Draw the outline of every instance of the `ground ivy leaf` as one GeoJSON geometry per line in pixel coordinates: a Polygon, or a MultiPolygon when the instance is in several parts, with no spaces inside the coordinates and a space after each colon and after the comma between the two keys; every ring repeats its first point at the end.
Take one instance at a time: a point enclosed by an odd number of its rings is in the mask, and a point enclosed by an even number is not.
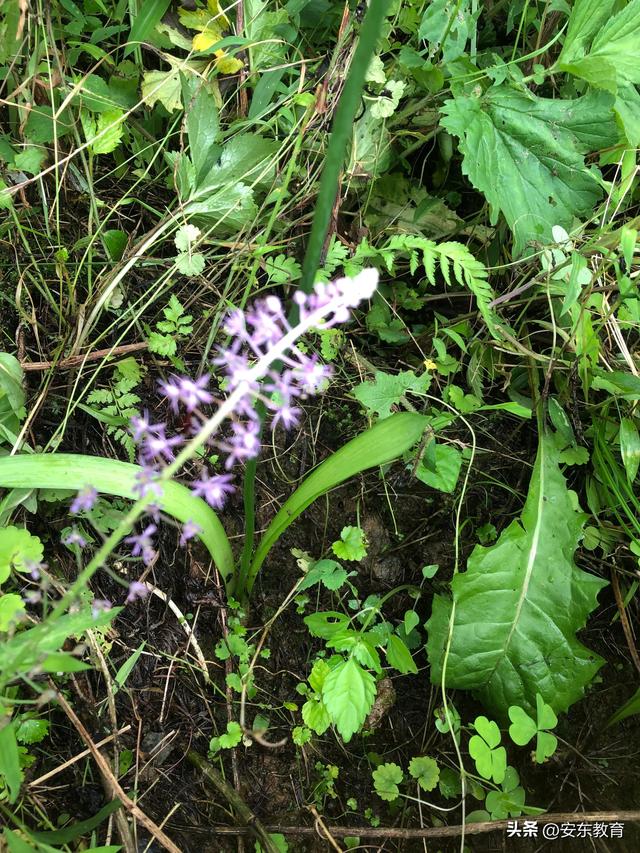
{"type": "Polygon", "coordinates": [[[191,276],[200,275],[203,271],[205,267],[205,256],[201,253],[180,252],[175,259],[177,269],[184,275],[191,276]]]}
{"type": "Polygon", "coordinates": [[[381,765],[372,773],[376,792],[381,799],[388,801],[394,801],[399,795],[398,784],[402,782],[404,777],[402,769],[396,763],[386,763],[381,765]]]}
{"type": "Polygon", "coordinates": [[[438,783],[440,772],[437,762],[433,758],[426,756],[421,756],[412,758],[409,767],[409,772],[423,790],[428,792],[434,789],[438,783]]]}
{"type": "Polygon", "coordinates": [[[355,659],[351,658],[339,664],[327,675],[322,688],[322,698],[331,718],[343,740],[347,743],[361,727],[374,702],[376,691],[374,677],[359,665],[355,659]]]}
{"type": "Polygon", "coordinates": [[[462,96],[447,100],[442,109],[442,127],[460,138],[459,148],[463,156],[463,170],[476,188],[483,192],[490,204],[494,223],[499,212],[503,213],[514,234],[516,255],[522,255],[529,241],[551,242],[553,224],[571,229],[574,217],[591,216],[602,191],[597,171],[586,168],[583,155],[617,143],[618,132],[613,116],[614,97],[605,91],[593,92],[573,100],[540,98],[502,83],[491,88],[480,97],[462,96]]]}
{"type": "MultiPolygon", "coordinates": [[[[579,698],[604,661],[580,643],[575,637],[596,605],[598,592],[607,582],[578,568],[572,559],[582,534],[585,515],[577,511],[558,464],[559,453],[551,435],[542,435],[522,517],[511,522],[492,547],[476,546],[468,560],[467,571],[456,575],[451,583],[456,606],[451,645],[446,668],[446,686],[474,691],[487,708],[504,720],[511,705],[521,706],[531,717],[535,714],[537,692],[555,712],[564,711],[579,698]]],[[[440,683],[451,609],[451,600],[436,595],[428,624],[428,650],[433,683],[440,683]]]]}
{"type": "Polygon", "coordinates": [[[40,563],[43,558],[43,546],[38,537],[34,536],[24,529],[12,526],[0,530],[0,583],[4,582],[8,577],[12,567],[20,571],[28,571],[30,563],[40,563]]]}
{"type": "Polygon", "coordinates": [[[343,528],[340,535],[340,539],[332,544],[332,549],[337,557],[350,561],[360,561],[366,556],[367,552],[365,537],[361,528],[354,526],[348,526],[343,528]]]}

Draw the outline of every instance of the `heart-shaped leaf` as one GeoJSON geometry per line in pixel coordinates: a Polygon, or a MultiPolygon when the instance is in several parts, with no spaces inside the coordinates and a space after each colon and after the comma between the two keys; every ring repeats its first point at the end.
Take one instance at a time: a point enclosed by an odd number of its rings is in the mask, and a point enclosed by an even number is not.
{"type": "Polygon", "coordinates": [[[509,729],[509,734],[511,738],[517,745],[524,746],[532,739],[537,732],[538,728],[535,721],[522,709],[516,706],[509,707],[508,713],[512,723],[509,729]]]}

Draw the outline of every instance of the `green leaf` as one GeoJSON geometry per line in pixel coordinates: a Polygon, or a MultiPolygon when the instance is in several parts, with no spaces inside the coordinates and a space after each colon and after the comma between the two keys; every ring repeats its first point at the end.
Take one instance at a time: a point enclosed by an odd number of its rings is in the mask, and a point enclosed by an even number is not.
{"type": "Polygon", "coordinates": [[[440,770],[436,760],[427,756],[420,756],[412,759],[409,765],[409,773],[418,783],[421,789],[428,792],[433,790],[437,786],[440,774],[440,770]]]}
{"type": "Polygon", "coordinates": [[[120,110],[104,111],[94,117],[85,110],[80,110],[80,116],[81,122],[86,140],[90,145],[91,150],[94,155],[107,154],[112,153],[119,144],[122,138],[124,113],[120,110]]]}
{"type": "Polygon", "coordinates": [[[322,583],[328,590],[335,591],[341,587],[347,579],[348,575],[341,565],[335,561],[326,559],[314,563],[312,567],[307,573],[298,588],[299,591],[303,591],[318,583],[322,583]]]}
{"type": "MultiPolygon", "coordinates": [[[[0,488],[15,488],[20,487],[79,490],[89,483],[100,493],[135,499],[136,476],[140,470],[139,466],[115,460],[81,455],[53,453],[25,455],[0,458],[0,488]]],[[[190,520],[200,527],[199,537],[208,549],[224,580],[228,581],[233,572],[233,557],[228,538],[217,516],[204,501],[193,496],[188,487],[176,482],[163,483],[162,503],[164,511],[183,523],[190,520]]]]}
{"type": "Polygon", "coordinates": [[[331,723],[331,718],[325,705],[320,696],[314,696],[309,699],[303,704],[302,711],[302,717],[306,726],[317,734],[322,735],[329,727],[331,723]]]}
{"type": "Polygon", "coordinates": [[[123,664],[119,668],[115,676],[115,685],[118,687],[123,687],[129,677],[140,657],[146,645],[146,641],[142,641],[142,642],[123,664]]]}
{"type": "Polygon", "coordinates": [[[15,624],[25,612],[24,602],[20,596],[14,593],[0,595],[0,632],[4,632],[8,631],[12,624],[15,624]]]}
{"type": "Polygon", "coordinates": [[[354,734],[361,728],[374,702],[376,690],[374,677],[366,670],[361,667],[355,659],[351,658],[340,663],[330,671],[324,682],[322,690],[322,698],[333,723],[345,742],[349,742],[354,734]]]}
{"type": "Polygon", "coordinates": [[[119,261],[123,256],[128,240],[127,234],[123,231],[118,229],[108,229],[102,233],[102,239],[107,250],[110,259],[114,261],[119,261]]]}
{"type": "Polygon", "coordinates": [[[398,798],[399,794],[398,784],[402,782],[404,778],[403,770],[395,763],[386,763],[380,765],[372,774],[375,790],[379,797],[386,801],[392,801],[398,798]]]}
{"type": "Polygon", "coordinates": [[[436,444],[434,451],[435,461],[435,471],[430,470],[424,465],[425,458],[417,467],[415,473],[417,479],[434,488],[446,493],[452,493],[457,484],[462,463],[462,456],[460,451],[451,445],[441,444],[436,444]]]}
{"type": "Polygon", "coordinates": [[[405,371],[395,375],[385,373],[381,371],[376,371],[374,379],[361,383],[354,388],[353,395],[367,410],[368,414],[377,414],[381,420],[388,417],[392,414],[392,408],[398,405],[407,392],[412,391],[419,393],[428,391],[432,376],[427,371],[418,377],[413,371],[405,371]]]}
{"type": "Polygon", "coordinates": [[[469,753],[474,759],[479,774],[486,779],[492,779],[497,785],[504,781],[507,763],[506,751],[504,747],[499,746],[501,738],[497,724],[483,716],[478,716],[473,724],[478,734],[471,737],[469,743],[469,753]]]}
{"type": "Polygon", "coordinates": [[[624,417],[620,423],[619,438],[621,455],[629,483],[633,483],[636,477],[640,461],[640,436],[634,420],[630,418],[624,417]]]}
{"type": "Polygon", "coordinates": [[[32,175],[38,174],[47,155],[45,150],[34,146],[28,146],[18,154],[16,154],[13,163],[16,169],[32,175]]]}
{"type": "Polygon", "coordinates": [[[9,803],[14,804],[17,800],[23,779],[15,733],[15,728],[13,722],[3,721],[4,725],[0,729],[0,776],[4,781],[9,792],[9,803]]]}
{"type": "Polygon", "coordinates": [[[26,415],[25,406],[26,396],[22,386],[23,371],[19,361],[11,354],[4,352],[0,352],[0,425],[3,425],[13,432],[17,432],[20,423],[26,415]]]}
{"type": "Polygon", "coordinates": [[[619,722],[620,722],[630,716],[640,714],[640,687],[629,700],[625,703],[611,716],[607,722],[607,727],[619,722]]]}
{"type": "Polygon", "coordinates": [[[396,634],[391,634],[388,639],[386,647],[386,654],[389,665],[402,674],[414,673],[418,672],[417,666],[409,650],[404,642],[396,634]]]}
{"type": "Polygon", "coordinates": [[[509,730],[509,734],[514,743],[521,746],[527,745],[537,732],[538,728],[536,722],[523,709],[516,706],[511,706],[508,712],[511,723],[509,730]]]}
{"type": "MultiPolygon", "coordinates": [[[[250,592],[258,572],[272,546],[289,526],[314,500],[360,472],[392,461],[418,442],[427,423],[426,417],[412,413],[399,413],[377,424],[343,446],[311,473],[285,503],[265,531],[254,556],[246,583],[246,593],[250,592]]],[[[242,591],[244,578],[239,584],[242,591]]]]}
{"type": "MultiPolygon", "coordinates": [[[[576,56],[576,46],[570,46],[569,52],[562,51],[559,67],[584,78],[594,85],[609,89],[615,92],[618,83],[640,83],[640,0],[632,0],[614,16],[608,15],[602,19],[603,25],[592,31],[592,22],[588,29],[595,34],[589,51],[585,57],[567,60],[567,56],[576,56]]],[[[601,6],[610,8],[610,3],[606,0],[601,6]]],[[[595,13],[598,18],[602,15],[602,11],[595,13]]]]}
{"type": "Polygon", "coordinates": [[[182,108],[180,76],[177,71],[173,69],[167,72],[155,70],[145,72],[141,86],[141,96],[144,103],[152,108],[158,100],[169,113],[182,108]]]}
{"type": "Polygon", "coordinates": [[[530,241],[552,243],[552,227],[557,224],[568,230],[572,228],[574,217],[590,217],[602,191],[598,172],[585,166],[584,155],[617,143],[618,133],[612,113],[613,96],[605,92],[593,92],[573,100],[539,98],[503,84],[493,87],[480,97],[462,96],[446,101],[442,109],[442,126],[460,138],[459,148],[463,156],[463,171],[489,201],[494,223],[499,212],[503,213],[514,234],[514,254],[521,255],[530,241]]]}
{"type": "Polygon", "coordinates": [[[192,253],[188,252],[179,253],[175,261],[176,267],[183,275],[192,276],[200,275],[203,271],[205,267],[205,257],[202,253],[196,252],[192,253]]]}
{"type": "Polygon", "coordinates": [[[174,338],[169,334],[161,334],[153,331],[148,334],[147,339],[149,350],[154,353],[166,356],[174,356],[177,351],[177,344],[174,338]]]}
{"type": "Polygon", "coordinates": [[[46,105],[42,106],[32,105],[24,130],[25,137],[33,143],[48,144],[69,134],[73,129],[73,124],[68,111],[66,110],[54,120],[53,107],[46,105]]]}
{"type": "Polygon", "coordinates": [[[194,78],[193,82],[183,78],[184,96],[186,107],[186,123],[190,157],[195,169],[196,185],[200,184],[214,166],[221,153],[221,149],[217,144],[220,134],[219,110],[215,98],[206,85],[194,78]]]}
{"type": "MultiPolygon", "coordinates": [[[[44,553],[42,544],[39,538],[30,534],[27,530],[13,526],[0,529],[0,584],[7,580],[12,568],[19,571],[29,571],[29,563],[41,563],[44,553]]],[[[4,463],[8,459],[15,459],[19,457],[7,457],[0,459],[0,463],[4,463]]],[[[4,486],[1,480],[0,485],[4,486]]]]}
{"type": "Polygon", "coordinates": [[[340,540],[335,541],[332,545],[332,549],[335,555],[342,559],[350,561],[360,561],[366,557],[367,551],[366,542],[364,533],[360,527],[348,526],[342,529],[340,536],[340,540]]]}
{"type": "Polygon", "coordinates": [[[329,639],[339,632],[348,627],[350,621],[348,615],[335,611],[322,611],[311,614],[303,619],[310,633],[314,636],[325,639],[329,639]]]}
{"type": "Polygon", "coordinates": [[[565,63],[584,56],[588,46],[594,36],[611,16],[615,0],[575,0],[571,13],[563,47],[558,62],[565,63]]]}
{"type": "Polygon", "coordinates": [[[60,672],[67,673],[72,673],[90,670],[91,666],[75,657],[71,654],[64,652],[53,652],[45,657],[40,666],[44,672],[51,673],[56,673],[60,672]]]}
{"type": "Polygon", "coordinates": [[[19,721],[16,731],[16,739],[19,743],[26,744],[32,744],[41,742],[49,733],[50,724],[48,720],[40,718],[22,718],[19,721]]]}
{"type": "Polygon", "coordinates": [[[138,45],[138,43],[144,42],[153,32],[156,26],[161,20],[163,16],[169,7],[171,0],[143,0],[139,4],[139,9],[133,21],[127,42],[122,56],[127,57],[138,45]]]}
{"type": "MultiPolygon", "coordinates": [[[[511,705],[521,706],[531,717],[535,711],[537,692],[558,713],[577,701],[602,664],[602,659],[578,642],[575,635],[597,603],[597,594],[606,582],[577,568],[572,558],[582,534],[585,516],[575,508],[575,501],[558,466],[559,453],[551,436],[543,435],[540,442],[522,518],[512,521],[492,547],[476,546],[468,561],[466,572],[456,575],[451,584],[456,607],[445,681],[447,686],[474,691],[488,709],[504,720],[511,705]]],[[[449,633],[451,600],[436,595],[428,625],[428,653],[433,683],[441,683],[443,655],[449,633]]]]}

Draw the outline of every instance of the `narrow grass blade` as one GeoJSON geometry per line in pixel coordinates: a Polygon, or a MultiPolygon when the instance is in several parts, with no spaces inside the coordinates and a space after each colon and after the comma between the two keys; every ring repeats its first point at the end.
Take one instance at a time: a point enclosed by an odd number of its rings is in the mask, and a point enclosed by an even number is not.
{"type": "Polygon", "coordinates": [[[418,442],[428,422],[424,416],[413,413],[399,413],[383,420],[349,442],[333,454],[312,472],[284,504],[267,529],[257,549],[247,578],[239,577],[236,594],[250,594],[254,582],[263,562],[272,546],[292,522],[314,501],[319,497],[362,471],[382,465],[396,459],[418,442]]]}
{"type": "MultiPolygon", "coordinates": [[[[124,462],[83,455],[53,453],[6,457],[0,458],[0,488],[38,488],[72,490],[91,485],[99,492],[135,500],[134,488],[136,475],[140,470],[139,466],[124,462]]],[[[175,482],[163,483],[163,510],[180,522],[191,520],[201,528],[200,538],[210,553],[224,580],[228,581],[233,572],[233,556],[228,538],[217,516],[202,499],[195,497],[186,486],[175,482]]]]}
{"type": "Polygon", "coordinates": [[[140,8],[132,25],[128,41],[129,42],[125,47],[123,55],[125,57],[139,47],[139,43],[146,39],[160,21],[170,5],[171,0],[144,0],[140,4],[140,8]]]}

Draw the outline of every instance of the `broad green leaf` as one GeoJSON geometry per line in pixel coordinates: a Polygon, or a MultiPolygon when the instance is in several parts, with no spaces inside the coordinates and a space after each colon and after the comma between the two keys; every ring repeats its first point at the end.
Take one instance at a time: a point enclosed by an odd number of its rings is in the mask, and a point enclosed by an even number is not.
{"type": "Polygon", "coordinates": [[[176,267],[183,275],[192,276],[200,275],[203,271],[206,265],[205,256],[199,252],[182,252],[177,255],[175,261],[176,267]]]}
{"type": "MultiPolygon", "coordinates": [[[[571,495],[558,465],[559,452],[551,436],[542,436],[521,519],[513,520],[492,547],[475,546],[464,573],[456,575],[451,583],[455,609],[452,639],[445,677],[446,686],[474,691],[486,707],[502,719],[506,719],[509,706],[518,705],[531,716],[535,713],[537,692],[555,712],[564,711],[580,698],[604,661],[575,638],[596,605],[598,592],[606,582],[577,568],[572,558],[582,535],[585,516],[575,508],[575,496],[571,495]]],[[[439,595],[434,598],[432,614],[427,626],[428,638],[427,649],[434,683],[440,683],[452,607],[451,600],[439,595]]]]}
{"type": "Polygon", "coordinates": [[[310,633],[314,636],[325,639],[329,639],[339,632],[348,627],[350,621],[348,615],[335,611],[319,611],[304,618],[304,621],[310,633]]]}
{"type": "Polygon", "coordinates": [[[158,100],[170,112],[182,108],[181,91],[181,85],[179,75],[175,69],[166,72],[155,70],[145,72],[141,86],[141,98],[149,107],[153,107],[158,100]]]}
{"type": "Polygon", "coordinates": [[[213,167],[221,152],[221,148],[217,144],[220,134],[219,110],[214,95],[207,89],[205,84],[195,80],[183,78],[183,95],[186,106],[186,123],[190,157],[195,169],[196,184],[199,184],[213,167]]]}
{"type": "Polygon", "coordinates": [[[46,737],[49,732],[50,724],[48,720],[41,718],[26,718],[19,721],[16,731],[16,739],[19,743],[26,744],[32,744],[41,742],[46,737]]]}
{"type": "Polygon", "coordinates": [[[469,745],[469,753],[474,759],[479,774],[486,779],[492,779],[496,784],[500,784],[504,780],[506,771],[506,749],[500,745],[501,736],[497,724],[483,716],[478,716],[474,723],[474,727],[478,733],[470,738],[469,745]]]}
{"type": "Polygon", "coordinates": [[[133,21],[127,42],[128,42],[124,49],[123,56],[125,57],[133,51],[138,45],[138,43],[143,42],[152,34],[156,26],[161,20],[163,16],[169,7],[171,0],[141,0],[138,11],[133,21]]]}
{"type": "Polygon", "coordinates": [[[40,666],[43,671],[49,673],[56,673],[61,672],[68,673],[72,673],[90,670],[91,666],[70,654],[63,652],[54,652],[45,657],[40,666]]]}
{"type": "Polygon", "coordinates": [[[526,745],[534,736],[537,732],[538,728],[536,722],[523,709],[516,706],[511,706],[508,712],[511,723],[509,730],[509,735],[515,744],[522,746],[526,745]]]}
{"type": "Polygon", "coordinates": [[[386,654],[389,665],[402,674],[414,673],[418,672],[417,666],[409,650],[404,642],[396,634],[391,634],[387,642],[386,650],[386,654]]]}
{"type": "Polygon", "coordinates": [[[634,483],[640,462],[640,436],[635,421],[627,416],[621,419],[619,432],[620,450],[627,477],[630,483],[634,483]]]}
{"type": "Polygon", "coordinates": [[[627,84],[619,87],[614,108],[618,120],[621,125],[629,145],[633,148],[637,148],[640,144],[640,94],[635,86],[631,84],[627,84]]]}
{"type": "Polygon", "coordinates": [[[375,790],[379,797],[386,801],[392,801],[398,798],[399,794],[398,784],[402,782],[404,778],[403,770],[395,763],[383,763],[372,774],[375,790]]]}
{"type": "MultiPolygon", "coordinates": [[[[65,844],[89,833],[106,820],[109,816],[122,807],[121,801],[115,799],[108,803],[94,815],[87,819],[57,830],[37,832],[31,830],[30,835],[38,842],[49,844],[65,844]]],[[[116,847],[93,847],[84,853],[96,853],[100,851],[117,853],[122,848],[116,847]]]]}
{"type": "Polygon", "coordinates": [[[0,776],[4,781],[9,793],[9,803],[14,804],[18,797],[23,778],[15,734],[14,723],[3,720],[0,730],[0,776]]]}
{"type": "MultiPolygon", "coordinates": [[[[618,83],[640,83],[640,0],[632,0],[614,16],[608,15],[602,26],[593,31],[594,37],[588,53],[584,58],[572,59],[567,63],[562,51],[560,68],[583,77],[593,84],[615,91],[618,83]]],[[[610,3],[606,0],[599,5],[605,8],[610,7],[610,3]]],[[[595,16],[600,17],[601,11],[595,16]]]]}
{"type": "Polygon", "coordinates": [[[419,414],[409,413],[399,413],[380,422],[343,446],[315,469],[289,498],[276,515],[265,532],[256,551],[246,583],[246,592],[250,592],[258,572],[273,545],[287,528],[316,499],[350,478],[366,470],[393,461],[418,442],[427,423],[427,419],[419,414]]]}
{"type": "Polygon", "coordinates": [[[19,571],[30,571],[29,564],[33,563],[37,564],[42,561],[44,553],[42,544],[39,538],[29,533],[26,529],[13,526],[8,526],[0,530],[0,585],[8,578],[12,568],[19,571]]]}
{"type": "Polygon", "coordinates": [[[124,113],[120,110],[105,111],[93,116],[85,110],[80,110],[80,117],[86,141],[90,144],[91,151],[95,155],[112,153],[121,141],[123,133],[123,121],[124,113]]]}
{"type": "Polygon", "coordinates": [[[48,144],[69,134],[73,129],[73,122],[68,110],[65,110],[55,118],[52,107],[47,105],[34,105],[30,109],[24,130],[25,137],[33,143],[48,144]]]}
{"type": "Polygon", "coordinates": [[[25,612],[24,602],[20,596],[14,593],[0,594],[0,632],[5,632],[9,630],[10,626],[18,620],[25,612]]]}
{"type": "Polygon", "coordinates": [[[432,790],[437,786],[440,774],[440,769],[435,759],[427,756],[419,756],[412,759],[409,765],[409,773],[418,783],[421,789],[428,792],[432,790]]]}
{"type": "Polygon", "coordinates": [[[360,730],[374,702],[376,690],[374,677],[366,670],[361,667],[355,659],[351,658],[340,663],[330,671],[324,682],[322,690],[322,699],[334,725],[345,742],[349,742],[354,733],[360,730]]]}
{"type": "Polygon", "coordinates": [[[598,171],[585,165],[584,155],[618,142],[618,132],[613,116],[613,96],[605,91],[593,92],[573,100],[540,98],[504,84],[493,87],[481,96],[460,96],[446,101],[442,109],[442,127],[460,138],[459,148],[463,156],[463,170],[475,187],[482,191],[490,204],[493,223],[501,211],[514,234],[514,253],[521,256],[530,241],[552,243],[552,227],[557,224],[568,230],[572,228],[574,217],[590,217],[602,191],[598,171]]]}
{"type": "MultiPolygon", "coordinates": [[[[80,489],[90,484],[99,492],[135,500],[136,476],[141,469],[137,465],[104,458],[70,454],[34,454],[0,458],[0,488],[23,487],[57,489],[80,489]]],[[[163,483],[162,506],[167,513],[183,523],[190,520],[197,524],[201,530],[199,537],[208,549],[224,580],[228,581],[233,571],[233,557],[228,538],[217,516],[202,499],[194,497],[187,487],[176,482],[163,483]]]]}
{"type": "Polygon", "coordinates": [[[331,718],[325,705],[320,696],[313,696],[304,703],[302,709],[302,716],[304,723],[318,735],[322,735],[329,727],[331,723],[331,718]]]}
{"type": "Polygon", "coordinates": [[[418,465],[415,472],[417,479],[434,488],[446,493],[452,493],[457,484],[462,463],[462,456],[460,451],[451,445],[437,444],[434,449],[435,457],[435,471],[430,470],[423,464],[418,465]]]}
{"type": "Polygon", "coordinates": [[[616,0],[575,0],[571,13],[562,51],[558,60],[560,64],[569,62],[582,57],[586,54],[588,46],[595,35],[610,17],[616,0]]]}
{"type": "Polygon", "coordinates": [[[26,396],[22,386],[23,371],[19,361],[15,356],[5,352],[0,352],[0,424],[13,432],[18,432],[20,421],[25,417],[26,413],[24,406],[26,400],[26,396]]]}
{"type": "Polygon", "coordinates": [[[39,173],[46,158],[47,154],[45,150],[41,148],[33,146],[28,146],[22,151],[15,155],[13,162],[15,168],[28,174],[35,175],[39,173]]]}
{"type": "Polygon", "coordinates": [[[377,414],[381,420],[388,417],[392,414],[392,408],[398,405],[408,391],[419,393],[427,391],[431,382],[431,375],[427,371],[418,377],[413,371],[408,370],[394,375],[385,373],[381,371],[376,371],[374,379],[363,382],[356,386],[353,391],[353,395],[365,408],[369,414],[377,414]]]}
{"type": "Polygon", "coordinates": [[[323,559],[313,564],[298,587],[298,591],[303,591],[318,583],[322,583],[325,588],[334,591],[340,588],[347,579],[347,572],[340,564],[333,560],[327,559],[323,559]]]}

